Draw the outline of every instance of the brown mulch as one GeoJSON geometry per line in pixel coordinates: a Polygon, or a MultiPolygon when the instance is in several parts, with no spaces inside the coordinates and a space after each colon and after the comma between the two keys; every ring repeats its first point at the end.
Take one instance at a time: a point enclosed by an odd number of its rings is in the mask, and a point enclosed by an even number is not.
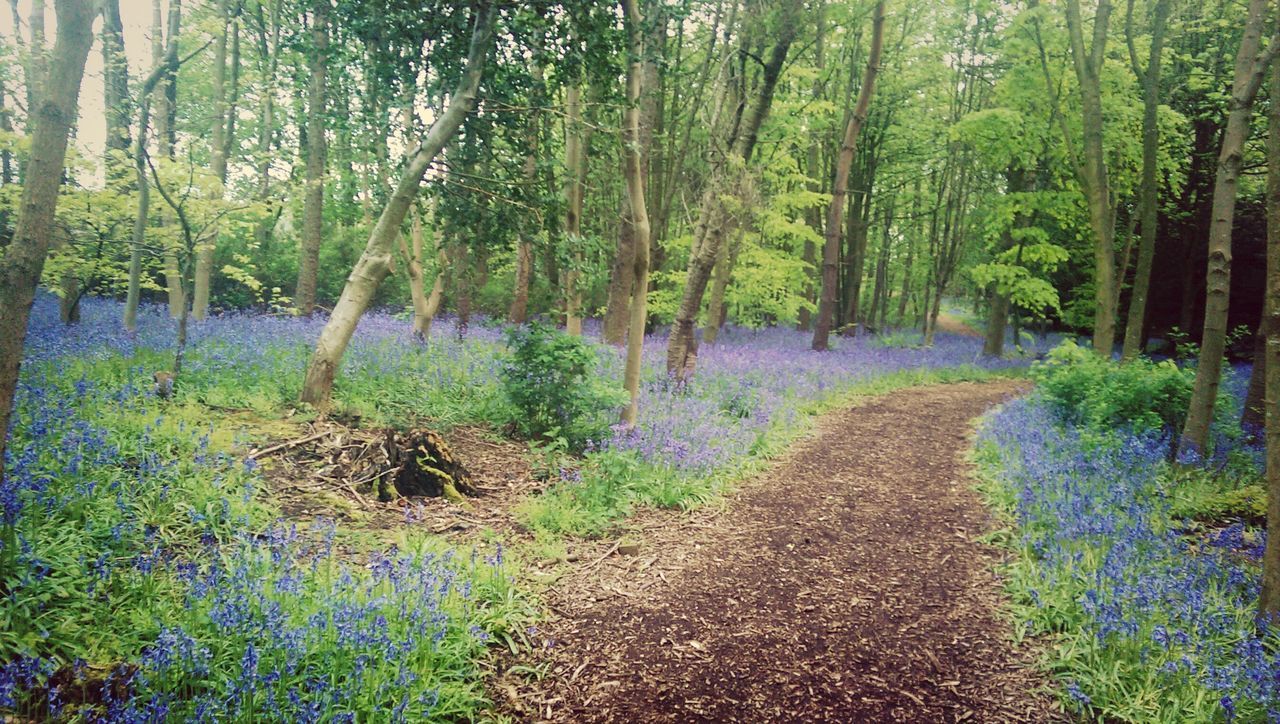
{"type": "Polygon", "coordinates": [[[516,528],[512,509],[543,486],[531,475],[526,445],[497,436],[485,427],[456,426],[443,433],[450,449],[465,461],[473,489],[480,494],[459,505],[443,497],[399,497],[389,502],[380,502],[366,460],[370,444],[384,439],[383,428],[350,426],[334,420],[323,420],[298,426],[288,437],[269,440],[248,453],[259,459],[269,494],[286,519],[305,523],[319,518],[333,519],[347,528],[366,531],[366,547],[393,542],[400,531],[412,528],[446,536],[458,542],[471,541],[491,531],[511,532],[516,528]]]}
{"type": "Polygon", "coordinates": [[[682,518],[657,512],[637,522],[639,551],[587,556],[546,595],[553,616],[543,629],[549,645],[527,663],[545,674],[536,680],[509,672],[494,679],[491,691],[504,712],[525,721],[1039,722],[1061,719],[1042,678],[1031,670],[1028,650],[1014,646],[993,567],[1000,553],[977,540],[993,523],[971,486],[964,460],[973,417],[1025,389],[1020,382],[915,387],[824,418],[816,433],[768,471],[744,485],[723,509],[682,518]]]}

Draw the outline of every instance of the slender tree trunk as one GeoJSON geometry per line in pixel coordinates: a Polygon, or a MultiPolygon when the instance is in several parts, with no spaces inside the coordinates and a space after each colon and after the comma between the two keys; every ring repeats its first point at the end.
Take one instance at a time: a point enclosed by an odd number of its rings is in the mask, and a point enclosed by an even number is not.
{"type": "MultiPolygon", "coordinates": [[[[516,271],[513,299],[508,311],[508,320],[514,324],[522,324],[527,320],[530,284],[532,280],[534,231],[533,224],[529,217],[521,220],[517,245],[516,271]]],[[[526,188],[531,188],[536,181],[537,157],[539,150],[539,129],[542,115],[535,109],[528,114],[526,130],[526,153],[522,175],[522,180],[526,188]]],[[[531,95],[531,105],[537,108],[543,101],[543,73],[541,67],[535,64],[530,71],[536,89],[531,95]]]]}
{"type": "Polygon", "coordinates": [[[1266,347],[1269,330],[1267,326],[1269,317],[1264,294],[1264,307],[1261,320],[1255,333],[1251,372],[1241,416],[1240,424],[1243,432],[1247,439],[1256,441],[1262,436],[1265,424],[1266,374],[1266,347]]]}
{"type": "MultiPolygon", "coordinates": [[[[624,195],[616,247],[611,266],[602,331],[603,341],[614,346],[623,346],[627,333],[635,275],[636,234],[629,196],[624,195]]],[[[656,55],[660,51],[653,47],[654,36],[649,38],[642,61],[641,94],[638,101],[639,107],[641,166],[641,182],[648,190],[650,183],[649,158],[652,151],[654,130],[660,120],[659,105],[660,88],[656,85],[659,78],[656,55]]],[[[659,176],[656,185],[661,186],[667,182],[664,169],[658,168],[655,173],[659,176]]],[[[651,23],[650,36],[666,30],[659,28],[660,23],[651,23]]],[[[660,191],[652,197],[660,202],[663,197],[660,191]]],[[[664,162],[676,163],[683,159],[664,159],[664,162]]],[[[627,149],[623,148],[625,168],[627,149]]],[[[658,224],[651,223],[652,228],[658,228],[658,224]]],[[[624,129],[626,123],[624,110],[624,129]]]]}
{"type": "Polygon", "coordinates": [[[310,316],[314,310],[318,279],[319,255],[323,237],[323,210],[327,145],[325,134],[325,117],[328,45],[328,0],[319,0],[314,6],[313,26],[311,31],[312,49],[309,60],[310,82],[308,93],[306,178],[300,260],[294,300],[300,315],[310,316]]]}
{"type": "Polygon", "coordinates": [[[702,197],[683,293],[676,313],[667,347],[667,373],[683,381],[696,365],[695,321],[701,309],[704,294],[719,250],[730,222],[730,214],[725,197],[736,184],[729,177],[749,162],[757,140],[759,129],[771,106],[775,88],[788,52],[797,32],[799,7],[785,2],[778,26],[774,31],[775,41],[763,67],[760,85],[749,109],[745,112],[728,152],[728,158],[713,172],[702,197]]]}
{"type": "Polygon", "coordinates": [[[623,132],[624,161],[623,172],[630,213],[629,220],[632,230],[635,249],[630,317],[624,373],[624,386],[629,395],[629,402],[622,415],[623,424],[630,427],[635,425],[638,414],[639,386],[647,308],[650,227],[647,209],[643,168],[644,154],[639,105],[642,93],[643,61],[645,56],[643,27],[644,19],[637,0],[622,0],[621,5],[627,28],[629,62],[626,77],[626,107],[623,132]]]}
{"type": "Polygon", "coordinates": [[[51,61],[38,96],[38,104],[30,108],[31,144],[26,163],[28,171],[21,195],[17,225],[12,239],[0,259],[0,481],[3,481],[5,452],[30,312],[55,230],[55,211],[64,170],[69,132],[77,116],[78,97],[92,38],[95,4],[86,0],[56,0],[57,32],[51,61]]]}
{"type": "MultiPolygon", "coordinates": [[[[823,88],[823,74],[825,70],[825,0],[819,2],[816,9],[817,17],[817,30],[815,44],[815,76],[812,88],[812,98],[815,102],[821,99],[823,88]]],[[[804,300],[811,304],[816,303],[814,278],[817,270],[817,245],[811,240],[805,239],[802,258],[805,264],[806,282],[804,293],[804,300]]],[[[811,192],[821,192],[822,184],[820,162],[820,145],[816,138],[811,140],[807,151],[806,172],[809,179],[808,186],[811,192]]],[[[806,211],[809,225],[818,236],[823,234],[822,224],[823,214],[821,208],[816,205],[806,211]]],[[[809,306],[804,306],[799,310],[797,326],[798,331],[809,331],[812,324],[812,312],[809,306]]]]}
{"type": "Polygon", "coordinates": [[[1265,414],[1267,505],[1267,541],[1263,556],[1262,586],[1259,602],[1259,615],[1264,623],[1273,624],[1280,613],[1280,101],[1280,64],[1271,69],[1269,95],[1272,100],[1268,112],[1266,209],[1267,223],[1266,290],[1264,305],[1265,357],[1254,361],[1265,368],[1265,414]]]}
{"type": "Polygon", "coordinates": [[[582,332],[581,306],[582,302],[581,277],[582,254],[581,217],[583,206],[584,179],[586,167],[586,155],[581,110],[581,88],[574,84],[566,90],[566,137],[565,141],[566,169],[565,193],[566,199],[565,226],[565,236],[574,260],[574,266],[566,272],[564,280],[566,332],[579,337],[582,332]]]}
{"type": "Polygon", "coordinates": [[[137,313],[141,295],[141,281],[143,257],[143,249],[149,218],[150,188],[146,173],[145,158],[148,126],[150,122],[150,98],[144,95],[140,101],[141,105],[133,161],[138,194],[137,207],[131,241],[128,289],[123,320],[124,328],[132,333],[137,331],[137,313]]]}
{"type": "Polygon", "coordinates": [[[715,343],[726,316],[725,301],[727,290],[737,258],[743,232],[739,227],[737,234],[737,238],[733,243],[722,245],[718,257],[704,326],[701,339],[705,345],[711,345],[715,343]]]}
{"type": "Polygon", "coordinates": [[[1158,153],[1159,149],[1158,110],[1160,91],[1160,69],[1165,29],[1170,9],[1171,0],[1158,0],[1154,11],[1149,59],[1144,72],[1138,66],[1131,28],[1132,0],[1130,0],[1130,21],[1126,26],[1126,36],[1135,73],[1143,79],[1144,112],[1143,121],[1143,153],[1140,201],[1141,236],[1125,331],[1121,360],[1132,360],[1142,351],[1143,335],[1158,222],[1158,153]]]}
{"type": "MultiPolygon", "coordinates": [[[[226,182],[228,165],[226,135],[227,101],[226,71],[230,23],[226,1],[222,0],[216,7],[222,26],[215,43],[212,78],[213,112],[214,117],[211,129],[211,169],[219,184],[215,197],[220,199],[226,182]]],[[[217,234],[216,228],[211,239],[200,244],[196,251],[195,271],[191,317],[198,321],[206,318],[209,304],[211,278],[217,234]]]]}
{"type": "Polygon", "coordinates": [[[837,298],[838,266],[841,231],[841,216],[848,188],[848,179],[860,132],[866,119],[880,62],[885,14],[884,1],[875,6],[871,47],[867,67],[854,110],[847,123],[837,162],[832,198],[828,207],[823,254],[822,291],[811,349],[823,351],[828,349],[837,298]]]}
{"type": "MultiPolygon", "coordinates": [[[[168,40],[165,42],[164,22],[160,0],[153,0],[152,27],[152,41],[153,61],[157,67],[165,67],[155,90],[155,119],[158,156],[172,160],[174,152],[174,134],[171,129],[176,113],[173,109],[176,95],[177,34],[180,26],[181,8],[180,0],[174,0],[169,7],[168,40]],[[171,60],[174,67],[169,67],[171,60]]],[[[179,319],[185,306],[185,301],[176,246],[166,241],[164,253],[164,273],[168,296],[170,318],[179,319]]]]}
{"type": "Polygon", "coordinates": [[[1179,456],[1198,455],[1205,451],[1220,381],[1227,329],[1231,263],[1231,235],[1244,146],[1249,135],[1253,103],[1268,67],[1280,44],[1275,38],[1264,52],[1259,52],[1262,31],[1268,6],[1267,0],[1250,0],[1247,20],[1236,61],[1235,75],[1230,98],[1227,125],[1223,135],[1214,189],[1212,222],[1210,227],[1205,313],[1201,350],[1188,414],[1179,445],[1179,456]]]}
{"type": "Polygon", "coordinates": [[[325,409],[330,401],[333,383],[341,358],[360,318],[370,303],[378,286],[388,273],[392,247],[429,166],[455,133],[473,107],[485,64],[492,42],[496,10],[490,5],[483,5],[477,11],[464,70],[446,108],[433,123],[427,135],[407,162],[401,178],[372,231],[365,249],[350,275],[341,296],[320,337],[308,367],[300,399],[325,409]]]}
{"type": "Polygon", "coordinates": [[[106,178],[109,183],[126,184],[131,175],[131,170],[126,158],[130,143],[130,119],[128,84],[128,68],[124,48],[123,27],[118,0],[104,0],[102,7],[103,26],[102,31],[102,48],[104,84],[104,105],[106,125],[106,178]]]}
{"type": "Polygon", "coordinates": [[[433,285],[429,296],[424,287],[424,272],[422,264],[425,234],[421,217],[415,213],[411,226],[411,250],[401,236],[401,250],[405,258],[405,264],[414,312],[412,326],[414,337],[421,342],[427,342],[431,326],[439,308],[448,268],[448,258],[443,246],[438,244],[438,263],[433,285]]]}
{"type": "Polygon", "coordinates": [[[1083,132],[1083,156],[1079,174],[1089,207],[1091,225],[1094,235],[1095,287],[1095,312],[1093,338],[1093,348],[1099,355],[1110,356],[1114,345],[1117,297],[1114,243],[1115,211],[1112,204],[1103,140],[1103,114],[1101,100],[1101,75],[1111,6],[1109,0],[1099,0],[1094,23],[1092,43],[1089,49],[1085,49],[1079,0],[1067,0],[1067,22],[1073,62],[1080,90],[1083,132]]]}

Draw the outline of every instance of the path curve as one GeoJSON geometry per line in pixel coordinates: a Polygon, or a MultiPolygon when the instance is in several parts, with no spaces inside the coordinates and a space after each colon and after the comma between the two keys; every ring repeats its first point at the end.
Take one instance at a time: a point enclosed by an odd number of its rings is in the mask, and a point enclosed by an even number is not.
{"type": "Polygon", "coordinates": [[[900,391],[822,418],[817,431],[769,470],[743,486],[723,511],[701,524],[655,526],[644,544],[653,553],[579,572],[574,595],[550,595],[559,619],[551,621],[548,674],[533,688],[518,692],[508,682],[503,691],[519,719],[583,722],[691,721],[796,722],[920,721],[1026,722],[1057,718],[1042,679],[1029,669],[1027,651],[1015,649],[1006,619],[999,614],[999,583],[992,571],[998,552],[974,540],[991,527],[989,515],[972,488],[964,456],[975,416],[1025,390],[1023,382],[999,381],[922,387],[900,391]]]}

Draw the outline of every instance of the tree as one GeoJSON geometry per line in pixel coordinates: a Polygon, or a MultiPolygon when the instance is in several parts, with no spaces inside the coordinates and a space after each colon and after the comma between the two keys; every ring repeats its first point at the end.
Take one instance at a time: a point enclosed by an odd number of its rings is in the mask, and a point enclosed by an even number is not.
{"type": "Polygon", "coordinates": [[[1273,37],[1265,50],[1259,50],[1268,4],[1265,0],[1250,0],[1245,28],[1236,57],[1234,80],[1228,106],[1227,124],[1223,134],[1213,194],[1213,213],[1210,227],[1204,322],[1200,356],[1187,418],[1179,441],[1179,456],[1202,455],[1207,444],[1220,381],[1227,332],[1231,266],[1231,239],[1239,178],[1243,161],[1244,147],[1249,135],[1253,104],[1268,67],[1280,47],[1280,35],[1273,37]]]}
{"type": "Polygon", "coordinates": [[[1121,359],[1132,360],[1141,352],[1151,274],[1157,231],[1159,190],[1158,183],[1159,143],[1158,110],[1160,95],[1160,71],[1165,31],[1170,10],[1171,0],[1157,0],[1153,13],[1151,25],[1152,33],[1148,60],[1145,68],[1140,65],[1135,46],[1132,20],[1135,0],[1129,0],[1125,31],[1127,48],[1135,75],[1142,79],[1143,104],[1142,157],[1142,177],[1140,195],[1140,213],[1141,235],[1125,330],[1121,359]]]}
{"type": "Polygon", "coordinates": [[[626,187],[628,217],[634,248],[627,352],[624,373],[624,386],[629,396],[629,403],[622,416],[622,423],[632,427],[637,420],[640,375],[648,292],[650,229],[645,192],[640,102],[643,91],[642,80],[644,76],[643,60],[645,52],[642,30],[644,19],[638,0],[622,0],[621,4],[626,27],[629,60],[626,73],[626,109],[624,114],[623,145],[624,162],[623,171],[626,187]]]}
{"type": "Polygon", "coordinates": [[[30,311],[54,235],[55,215],[66,157],[68,137],[77,115],[79,92],[91,43],[95,6],[88,0],[56,0],[57,35],[47,73],[42,76],[40,91],[30,93],[38,102],[31,109],[31,143],[17,226],[0,264],[0,480],[4,473],[3,459],[16,391],[30,311]]]}
{"type": "MultiPolygon", "coordinates": [[[[726,198],[732,195],[732,187],[751,159],[761,125],[769,111],[784,61],[797,34],[800,8],[784,2],[778,13],[777,26],[770,30],[774,41],[761,70],[761,79],[754,96],[739,120],[732,125],[721,157],[717,159],[701,198],[684,287],[668,341],[666,366],[668,374],[682,380],[692,371],[696,358],[695,323],[710,276],[726,234],[731,213],[726,198]]],[[[722,102],[732,89],[722,86],[722,102]]]]}
{"type": "Polygon", "coordinates": [[[1094,20],[1092,39],[1089,48],[1085,46],[1079,0],[1066,0],[1066,14],[1072,61],[1079,88],[1083,129],[1082,152],[1078,168],[1078,176],[1086,196],[1094,239],[1095,304],[1093,338],[1093,349],[1099,354],[1110,356],[1114,344],[1116,317],[1115,216],[1104,148],[1101,72],[1104,60],[1111,6],[1109,0],[1099,0],[1094,20]]]}
{"type": "MultiPolygon", "coordinates": [[[[1272,64],[1269,93],[1271,101],[1268,112],[1266,205],[1266,280],[1262,330],[1265,336],[1265,470],[1267,489],[1267,514],[1266,519],[1267,541],[1262,560],[1263,571],[1259,607],[1260,618],[1272,625],[1280,614],[1280,101],[1280,64],[1272,64]]],[[[1255,358],[1255,366],[1264,360],[1255,358]]]]}
{"type": "Polygon", "coordinates": [[[862,126],[866,119],[879,67],[882,48],[885,5],[883,1],[875,5],[870,53],[857,101],[846,124],[837,163],[831,200],[827,212],[823,250],[821,294],[811,347],[818,352],[828,349],[837,298],[837,278],[841,232],[841,216],[848,191],[849,175],[862,126]]]}
{"type": "Polygon", "coordinates": [[[314,4],[311,33],[311,47],[308,59],[310,82],[308,89],[306,179],[304,202],[301,253],[294,301],[301,315],[310,316],[315,306],[320,247],[323,236],[323,212],[326,153],[325,114],[328,32],[328,0],[317,0],[314,4]]]}
{"type": "Polygon", "coordinates": [[[434,122],[416,150],[406,161],[401,177],[372,230],[365,248],[355,265],[324,329],[309,363],[300,399],[324,409],[329,404],[334,379],[342,356],[360,318],[368,307],[378,286],[389,272],[392,249],[406,215],[416,197],[423,178],[431,164],[456,132],[475,103],[485,63],[491,47],[497,10],[485,2],[473,8],[472,27],[467,55],[460,77],[447,106],[434,122]]]}

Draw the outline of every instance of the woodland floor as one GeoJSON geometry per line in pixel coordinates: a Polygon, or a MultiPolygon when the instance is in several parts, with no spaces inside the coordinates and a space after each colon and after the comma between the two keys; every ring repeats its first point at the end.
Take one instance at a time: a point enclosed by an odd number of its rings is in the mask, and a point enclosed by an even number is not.
{"type": "Polygon", "coordinates": [[[535,680],[509,671],[493,681],[493,695],[507,713],[523,721],[804,721],[1041,722],[1063,718],[1029,660],[1034,652],[1014,645],[1009,624],[1001,612],[1000,582],[992,570],[1000,552],[978,540],[994,524],[973,489],[965,457],[974,417],[1025,389],[1021,382],[914,387],[822,418],[817,431],[765,473],[744,484],[722,509],[685,516],[659,511],[642,514],[631,529],[639,550],[584,557],[552,586],[546,597],[553,616],[542,628],[553,644],[538,654],[544,675],[535,680]]]}

